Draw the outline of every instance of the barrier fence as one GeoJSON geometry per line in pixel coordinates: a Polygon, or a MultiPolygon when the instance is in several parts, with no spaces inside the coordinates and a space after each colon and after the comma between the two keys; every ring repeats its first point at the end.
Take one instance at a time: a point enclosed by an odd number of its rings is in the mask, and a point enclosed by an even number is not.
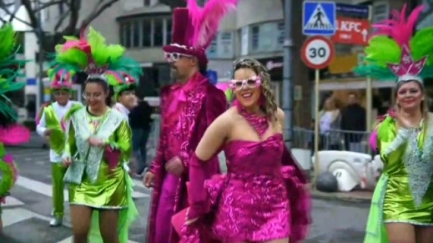
{"type": "MultiPolygon", "coordinates": [[[[371,153],[368,142],[369,134],[368,132],[362,132],[338,130],[332,130],[319,136],[319,150],[329,150],[350,151],[370,154],[371,153]]],[[[296,127],[294,130],[292,145],[293,149],[311,150],[310,156],[314,153],[314,130],[296,127]]],[[[160,129],[160,117],[157,113],[152,115],[153,122],[151,132],[147,146],[151,151],[157,148],[160,129]]]]}

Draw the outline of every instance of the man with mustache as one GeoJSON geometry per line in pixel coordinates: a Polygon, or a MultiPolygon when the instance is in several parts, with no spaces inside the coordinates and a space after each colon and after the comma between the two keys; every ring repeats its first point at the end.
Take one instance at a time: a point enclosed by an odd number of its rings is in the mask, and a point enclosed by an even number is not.
{"type": "MultiPolygon", "coordinates": [[[[221,114],[226,110],[226,99],[224,93],[211,84],[205,75],[208,61],[205,51],[217,32],[218,22],[222,17],[213,15],[213,19],[204,19],[208,15],[195,11],[198,6],[191,8],[176,8],[173,13],[173,28],[172,43],[163,47],[166,60],[171,64],[171,74],[176,83],[162,88],[161,93],[161,112],[162,122],[158,148],[156,156],[149,170],[143,178],[143,182],[146,187],[154,187],[153,191],[147,243],[170,243],[179,242],[179,237],[171,225],[171,218],[174,214],[187,207],[187,196],[186,183],[189,179],[188,174],[189,159],[208,126],[221,114]],[[211,30],[204,28],[208,21],[215,21],[212,26],[211,30]],[[198,17],[204,17],[202,21],[188,21],[198,17]],[[203,24],[203,29],[193,25],[193,23],[203,24]],[[207,33],[201,33],[204,29],[207,33]]],[[[207,164],[208,175],[220,173],[217,155],[207,164]]],[[[227,6],[226,0],[218,0],[212,6],[222,8],[227,6]]],[[[195,0],[187,2],[189,6],[196,5],[195,0]]],[[[227,11],[215,12],[222,13],[228,12],[227,11]]],[[[210,0],[207,5],[214,1],[210,0]]]]}

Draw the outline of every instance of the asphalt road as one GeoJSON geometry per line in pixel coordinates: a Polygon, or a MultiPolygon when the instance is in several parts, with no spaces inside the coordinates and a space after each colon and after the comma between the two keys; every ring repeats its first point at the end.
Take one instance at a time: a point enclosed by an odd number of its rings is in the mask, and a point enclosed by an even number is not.
{"type": "MultiPolygon", "coordinates": [[[[50,228],[49,223],[51,207],[51,192],[50,163],[48,159],[48,150],[41,149],[41,144],[37,141],[32,146],[11,148],[8,149],[14,156],[19,167],[20,177],[7,200],[7,204],[3,206],[3,220],[5,225],[3,234],[0,238],[0,243],[71,243],[71,235],[69,213],[68,209],[64,227],[50,228]]],[[[304,243],[341,243],[345,242],[356,243],[363,243],[365,223],[367,218],[369,205],[360,203],[345,203],[334,201],[313,200],[313,224],[308,238],[304,243]]],[[[140,213],[140,217],[130,230],[130,242],[144,243],[150,198],[150,191],[143,187],[140,181],[136,180],[135,193],[135,201],[140,213]]]]}

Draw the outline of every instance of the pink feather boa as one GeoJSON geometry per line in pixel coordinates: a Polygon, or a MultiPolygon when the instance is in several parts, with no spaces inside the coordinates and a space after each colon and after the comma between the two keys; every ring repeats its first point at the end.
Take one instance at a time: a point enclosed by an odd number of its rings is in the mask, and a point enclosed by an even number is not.
{"type": "Polygon", "coordinates": [[[21,125],[16,124],[5,128],[0,128],[0,142],[6,145],[17,145],[29,142],[31,138],[31,132],[25,127],[21,125]]]}

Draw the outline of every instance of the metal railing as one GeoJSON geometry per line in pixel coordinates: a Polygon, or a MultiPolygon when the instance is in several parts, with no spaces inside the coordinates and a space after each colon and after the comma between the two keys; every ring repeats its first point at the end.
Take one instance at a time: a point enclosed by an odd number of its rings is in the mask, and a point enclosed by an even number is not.
{"type": "MultiPolygon", "coordinates": [[[[370,153],[370,149],[368,140],[370,133],[368,132],[351,131],[339,130],[332,130],[330,131],[319,135],[319,150],[331,150],[348,151],[364,153],[370,153]]],[[[293,148],[309,149],[314,150],[314,131],[309,129],[299,128],[295,128],[294,131],[293,148]]]]}
{"type": "MultiPolygon", "coordinates": [[[[362,132],[338,130],[332,130],[320,135],[319,146],[319,150],[329,150],[350,151],[370,154],[370,150],[368,140],[369,136],[369,132],[362,132]]],[[[292,144],[292,148],[306,149],[314,151],[314,130],[296,127],[294,131],[292,144]]],[[[147,146],[148,150],[151,151],[156,150],[158,143],[161,122],[159,114],[153,114],[152,116],[153,122],[147,146]]]]}

